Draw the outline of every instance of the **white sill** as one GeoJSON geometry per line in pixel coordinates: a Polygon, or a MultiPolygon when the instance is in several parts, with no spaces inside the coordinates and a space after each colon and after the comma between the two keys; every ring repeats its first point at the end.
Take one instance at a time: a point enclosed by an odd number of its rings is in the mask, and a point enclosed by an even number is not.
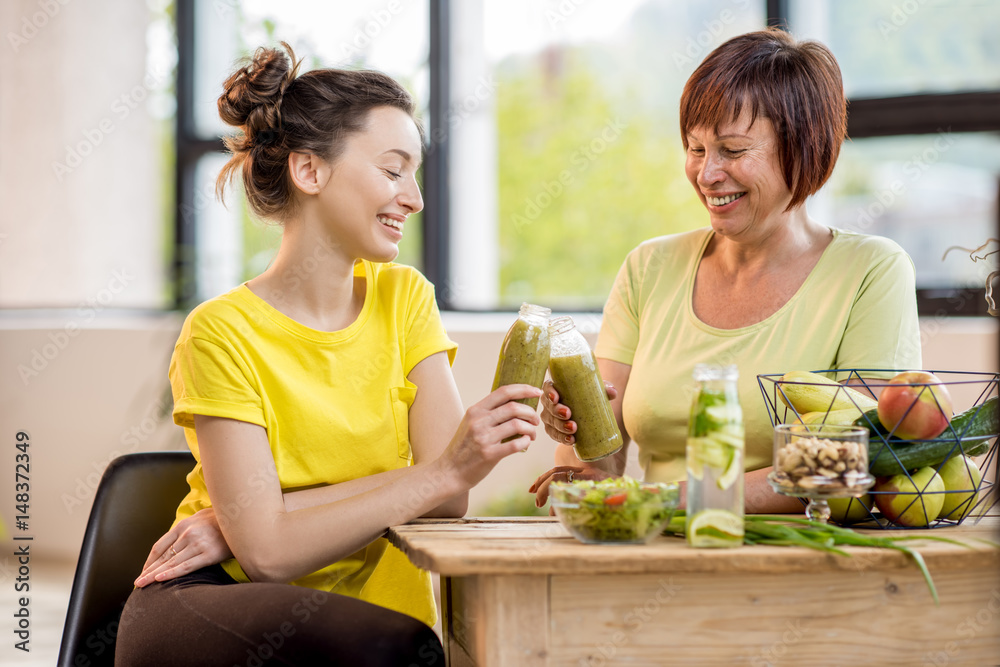
{"type": "Polygon", "coordinates": [[[179,329],[186,314],[175,311],[149,310],[107,309],[99,312],[87,306],[77,309],[34,309],[0,310],[0,330],[54,330],[72,328],[83,330],[147,330],[173,327],[179,329]]]}

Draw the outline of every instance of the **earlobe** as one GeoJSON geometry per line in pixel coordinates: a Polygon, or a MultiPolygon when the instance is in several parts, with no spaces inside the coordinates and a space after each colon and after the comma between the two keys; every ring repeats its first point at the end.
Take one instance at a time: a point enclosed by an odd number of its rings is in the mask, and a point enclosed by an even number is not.
{"type": "Polygon", "coordinates": [[[289,174],[294,185],[305,194],[312,195],[318,194],[329,178],[329,168],[323,160],[316,155],[305,153],[293,152],[289,154],[288,163],[289,174]]]}

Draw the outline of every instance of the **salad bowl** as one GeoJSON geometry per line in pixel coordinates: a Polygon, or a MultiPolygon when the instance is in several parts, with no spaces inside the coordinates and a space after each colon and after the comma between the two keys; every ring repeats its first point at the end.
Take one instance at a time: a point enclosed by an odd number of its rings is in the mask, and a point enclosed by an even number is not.
{"type": "Polygon", "coordinates": [[[645,544],[660,534],[672,517],[679,503],[679,489],[676,483],[646,483],[625,476],[598,481],[582,480],[571,482],[552,482],[550,489],[553,508],[562,525],[579,541],[588,544],[645,544]]]}

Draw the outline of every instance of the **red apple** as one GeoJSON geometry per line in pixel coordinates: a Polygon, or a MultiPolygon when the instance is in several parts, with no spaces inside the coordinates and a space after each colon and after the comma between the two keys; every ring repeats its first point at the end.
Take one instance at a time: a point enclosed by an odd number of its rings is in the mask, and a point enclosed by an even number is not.
{"type": "Polygon", "coordinates": [[[932,439],[941,434],[948,426],[953,412],[951,398],[946,386],[933,374],[925,371],[910,371],[901,373],[892,378],[882,392],[878,401],[878,417],[884,427],[894,431],[894,435],[902,439],[932,439]]]}

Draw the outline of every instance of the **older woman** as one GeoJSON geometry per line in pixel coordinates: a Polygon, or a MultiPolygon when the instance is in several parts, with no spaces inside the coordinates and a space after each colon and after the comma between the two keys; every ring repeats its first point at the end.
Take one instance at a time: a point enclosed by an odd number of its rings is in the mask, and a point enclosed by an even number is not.
{"type": "MultiPolygon", "coordinates": [[[[596,353],[623,436],[636,441],[647,480],[682,481],[692,372],[697,363],[737,364],[746,426],[746,501],[747,511],[795,511],[799,503],[773,493],[765,480],[771,455],[770,421],[754,376],[791,370],[919,368],[921,364],[913,265],[906,253],[891,240],[825,227],[809,217],[804,201],[826,182],[833,170],[846,132],[846,105],[839,68],[830,50],[815,41],[798,42],[781,30],[766,30],[735,37],[714,50],[688,79],[680,103],[680,130],[686,153],[686,174],[708,211],[710,228],[648,240],[628,254],[605,307],[596,353]]],[[[544,505],[550,481],[573,477],[597,479],[624,473],[628,447],[607,460],[581,465],[571,447],[576,426],[566,405],[558,404],[558,387],[547,386],[543,399],[543,418],[548,434],[562,444],[555,453],[556,467],[539,477],[531,489],[544,505]]]]}

